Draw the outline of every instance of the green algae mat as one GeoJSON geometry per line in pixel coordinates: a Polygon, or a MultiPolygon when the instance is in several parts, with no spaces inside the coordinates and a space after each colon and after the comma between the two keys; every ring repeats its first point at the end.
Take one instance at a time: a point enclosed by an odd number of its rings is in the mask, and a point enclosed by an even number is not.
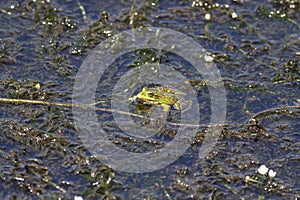
{"type": "Polygon", "coordinates": [[[173,1],[145,0],[116,1],[76,0],[23,0],[0,1],[0,199],[9,199],[178,199],[300,199],[300,193],[300,46],[300,2],[296,0],[218,1],[177,0],[173,1]]]}

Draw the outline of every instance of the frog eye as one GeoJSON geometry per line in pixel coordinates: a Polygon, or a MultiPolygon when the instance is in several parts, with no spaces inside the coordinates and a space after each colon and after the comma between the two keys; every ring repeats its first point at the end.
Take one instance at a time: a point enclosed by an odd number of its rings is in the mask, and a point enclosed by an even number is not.
{"type": "Polygon", "coordinates": [[[149,97],[153,97],[154,95],[154,93],[152,92],[147,92],[147,94],[149,97]]]}

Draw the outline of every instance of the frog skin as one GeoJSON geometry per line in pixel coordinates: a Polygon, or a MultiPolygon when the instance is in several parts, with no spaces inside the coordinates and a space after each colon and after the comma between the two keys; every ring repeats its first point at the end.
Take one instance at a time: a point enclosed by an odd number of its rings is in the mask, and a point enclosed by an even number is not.
{"type": "Polygon", "coordinates": [[[145,104],[154,105],[158,105],[162,106],[165,112],[170,112],[170,108],[173,104],[174,109],[178,110],[182,109],[180,105],[185,105],[184,98],[185,94],[181,92],[177,91],[164,87],[154,87],[152,88],[144,87],[137,95],[130,98],[129,99],[129,100],[134,101],[137,99],[145,104]]]}

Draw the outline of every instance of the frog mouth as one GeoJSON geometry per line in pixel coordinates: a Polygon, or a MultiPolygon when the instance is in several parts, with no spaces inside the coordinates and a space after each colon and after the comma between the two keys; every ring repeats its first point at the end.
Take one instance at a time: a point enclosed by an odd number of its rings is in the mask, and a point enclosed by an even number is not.
{"type": "Polygon", "coordinates": [[[142,102],[144,104],[159,104],[161,103],[157,102],[157,100],[152,100],[144,98],[138,98],[138,100],[142,102]]]}

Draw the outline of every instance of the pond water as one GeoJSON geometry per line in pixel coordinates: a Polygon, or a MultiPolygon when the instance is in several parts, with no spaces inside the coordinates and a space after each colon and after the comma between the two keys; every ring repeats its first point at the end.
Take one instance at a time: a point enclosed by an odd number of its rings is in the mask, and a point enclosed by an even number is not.
{"type": "MultiPolygon", "coordinates": [[[[300,3],[296,1],[245,1],[241,0],[231,1],[162,0],[128,1],[65,0],[61,1],[39,0],[22,1],[11,0],[0,2],[0,180],[0,199],[104,199],[300,199],[300,193],[300,69],[299,65],[300,51],[300,3]],[[176,31],[183,37],[191,38],[195,43],[183,49],[181,56],[173,52],[154,48],[132,49],[102,66],[98,59],[110,61],[110,55],[125,47],[122,38],[112,36],[143,27],[158,27],[176,31]],[[163,92],[154,90],[154,97],[159,98],[158,105],[170,105],[169,113],[164,112],[162,106],[155,106],[152,99],[128,101],[128,98],[138,94],[146,86],[153,88],[164,86],[183,92],[191,96],[179,98],[168,90],[163,92]],[[206,50],[200,64],[215,67],[221,75],[210,81],[189,60],[193,55],[182,56],[186,52],[194,51],[199,46],[206,50]],[[211,123],[211,115],[216,112],[222,115],[222,104],[226,105],[226,117],[222,127],[211,123]],[[143,155],[147,152],[160,152],[173,142],[178,142],[167,153],[133,160],[131,155],[143,155]],[[176,101],[181,103],[190,101],[194,107],[185,113],[176,109],[176,101]],[[83,104],[96,103],[95,107],[83,108],[72,105],[77,93],[83,104]],[[221,91],[214,84],[224,87],[226,99],[212,98],[212,91],[221,91]],[[92,50],[110,39],[112,45],[105,51],[92,50]],[[206,145],[212,144],[203,158],[199,159],[199,153],[206,145]],[[262,164],[269,168],[268,174],[260,174],[257,170],[262,164]],[[220,133],[213,137],[207,136],[214,127],[219,127],[220,133]],[[114,153],[114,146],[131,153],[123,155],[114,153]],[[9,99],[24,99],[35,101],[11,103],[9,99]],[[88,58],[95,67],[84,71],[84,66],[89,66],[88,58]],[[144,77],[130,79],[136,73],[144,73],[144,77]],[[94,156],[107,150],[112,150],[102,157],[94,156]],[[105,69],[101,77],[97,77],[98,69],[105,69]],[[97,81],[94,85],[90,84],[94,75],[97,81]],[[143,65],[155,64],[148,68],[143,70],[143,65]],[[44,105],[36,101],[53,102],[44,105]],[[113,164],[109,160],[113,154],[115,159],[113,164]],[[83,96],[89,91],[95,94],[83,96]],[[117,113],[122,123],[117,122],[117,113]],[[86,140],[95,141],[87,145],[86,140]],[[81,77],[82,72],[90,75],[81,77]],[[84,86],[75,87],[78,82],[84,86]],[[204,62],[204,58],[214,60],[204,62]],[[158,119],[153,123],[150,118],[158,119]],[[184,121],[185,126],[179,124],[184,121]]],[[[159,44],[167,48],[172,38],[166,34],[159,44]]],[[[179,42],[173,42],[176,47],[191,43],[176,37],[179,42]]],[[[157,31],[155,37],[139,42],[148,44],[160,37],[157,31]]]]}

